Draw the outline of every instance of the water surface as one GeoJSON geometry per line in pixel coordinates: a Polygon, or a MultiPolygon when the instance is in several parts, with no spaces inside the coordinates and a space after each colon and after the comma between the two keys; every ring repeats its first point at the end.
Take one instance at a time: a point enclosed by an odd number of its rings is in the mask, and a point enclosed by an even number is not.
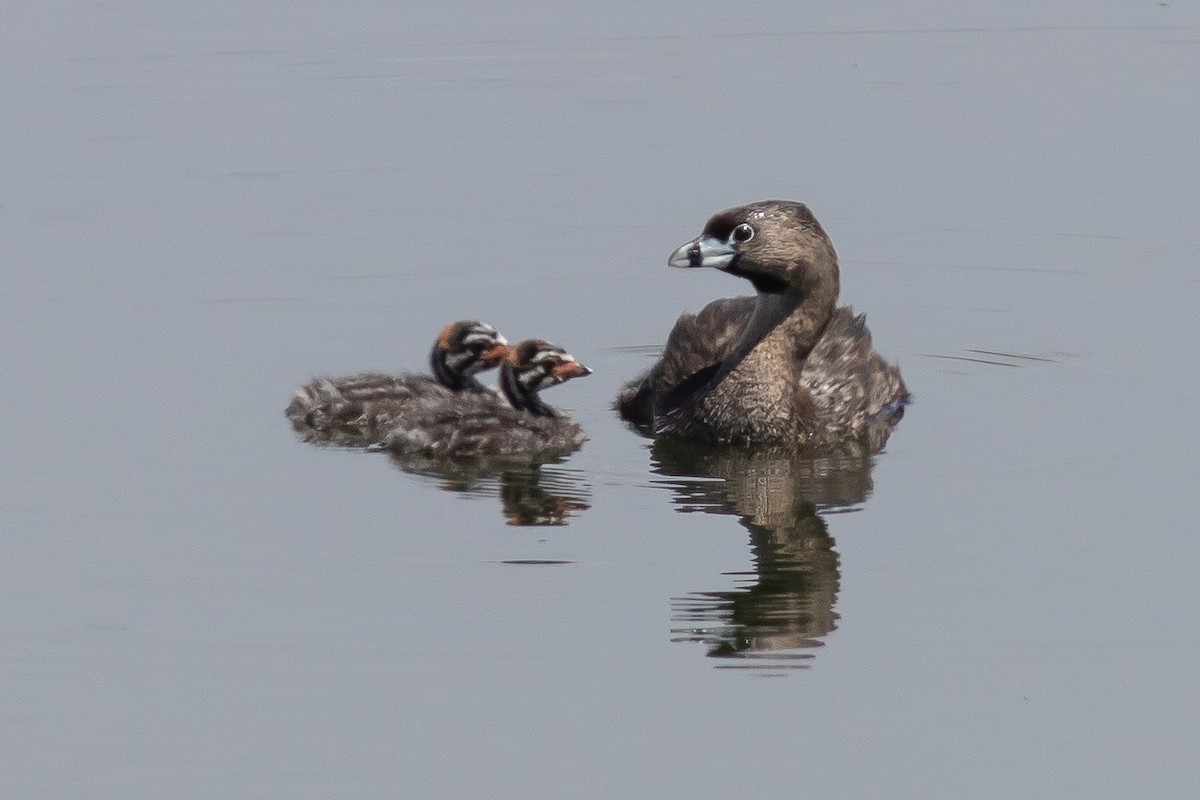
{"type": "Polygon", "coordinates": [[[472,3],[424,10],[313,1],[289,4],[17,3],[1,32],[0,367],[9,378],[0,472],[0,685],[6,704],[0,788],[12,797],[716,797],[741,793],[838,797],[1191,797],[1198,782],[1198,562],[1193,345],[1197,341],[1200,19],[1186,3],[982,9],[947,3],[807,9],[790,4],[486,8],[472,3]],[[664,258],[721,208],[773,196],[807,201],[840,249],[844,301],[867,313],[879,350],[899,361],[917,401],[878,458],[823,461],[672,453],[629,431],[607,408],[621,382],[645,367],[679,312],[747,289],[727,275],[667,270],[664,258]],[[444,323],[476,315],[514,339],[540,335],[564,345],[597,372],[547,395],[584,425],[592,440],[569,460],[533,471],[448,476],[415,464],[298,441],[280,413],[292,388],[312,375],[418,367],[444,323]]]}

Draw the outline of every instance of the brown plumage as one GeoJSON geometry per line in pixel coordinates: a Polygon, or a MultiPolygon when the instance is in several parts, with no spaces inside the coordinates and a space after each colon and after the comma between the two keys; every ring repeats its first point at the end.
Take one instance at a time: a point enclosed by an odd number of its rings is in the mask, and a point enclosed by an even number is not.
{"type": "Polygon", "coordinates": [[[444,402],[461,392],[480,393],[487,391],[474,376],[484,370],[496,367],[505,356],[507,342],[492,326],[473,320],[464,320],[446,326],[437,336],[430,355],[432,375],[367,373],[338,378],[319,378],[297,389],[284,413],[298,425],[317,429],[348,428],[368,438],[357,443],[368,445],[370,433],[388,427],[397,413],[407,404],[444,402]]]}
{"type": "Polygon", "coordinates": [[[542,401],[538,393],[548,387],[591,374],[590,370],[561,348],[543,340],[527,340],[510,347],[501,367],[500,393],[460,393],[443,402],[408,403],[391,419],[392,426],[383,439],[383,446],[399,454],[421,454],[439,458],[514,457],[540,459],[561,457],[578,449],[587,438],[580,426],[542,401]]]}
{"type": "Polygon", "coordinates": [[[622,391],[615,404],[623,417],[654,432],[713,441],[825,444],[866,434],[881,443],[910,398],[897,368],[874,352],[864,317],[836,304],[840,286],[838,262],[832,243],[805,205],[789,201],[766,201],[724,211],[711,218],[700,236],[676,250],[668,262],[675,267],[711,266],[751,281],[758,295],[714,301],[695,315],[683,314],[670,334],[661,360],[622,391]]]}

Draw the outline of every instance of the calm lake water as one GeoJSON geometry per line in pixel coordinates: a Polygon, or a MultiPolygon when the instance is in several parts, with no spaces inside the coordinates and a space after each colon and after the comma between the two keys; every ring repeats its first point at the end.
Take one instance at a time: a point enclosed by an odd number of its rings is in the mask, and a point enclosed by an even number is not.
{"type": "Polygon", "coordinates": [[[1200,13],[1188,3],[1025,4],[994,9],[938,2],[802,8],[794,3],[404,7],[372,3],[18,3],[0,31],[0,335],[7,424],[0,449],[0,795],[23,798],[568,797],[1192,798],[1200,781],[1200,607],[1196,421],[1200,230],[1200,13]],[[658,446],[627,429],[607,408],[619,385],[648,364],[679,312],[749,288],[727,274],[668,270],[665,257],[719,209],[772,196],[807,201],[840,249],[844,300],[868,314],[878,350],[899,362],[917,401],[877,458],[803,459],[658,446]],[[500,474],[442,476],[385,457],[300,442],[281,414],[292,388],[313,375],[420,368],[441,325],[474,315],[516,339],[541,335],[565,346],[597,371],[546,396],[586,426],[592,441],[566,462],[500,474]]]}

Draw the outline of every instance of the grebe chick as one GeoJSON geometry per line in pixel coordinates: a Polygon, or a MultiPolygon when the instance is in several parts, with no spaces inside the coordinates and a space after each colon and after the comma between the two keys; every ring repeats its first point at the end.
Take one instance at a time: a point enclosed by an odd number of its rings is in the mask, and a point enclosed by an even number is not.
{"type": "Polygon", "coordinates": [[[682,315],[669,336],[662,358],[643,376],[627,385],[615,403],[623,418],[658,433],[719,442],[772,442],[819,446],[868,433],[877,441],[875,427],[890,428],[898,421],[910,397],[897,368],[874,351],[864,317],[836,304],[840,286],[838,260],[831,241],[805,204],[774,199],[731,209],[711,217],[701,235],[673,251],[667,263],[678,268],[712,267],[751,281],[757,296],[715,300],[696,315],[682,315]]]}
{"type": "Polygon", "coordinates": [[[378,373],[368,373],[333,379],[319,378],[297,389],[285,412],[288,417],[316,429],[323,429],[332,426],[348,426],[368,430],[387,426],[399,407],[412,402],[442,402],[459,392],[480,393],[488,391],[474,376],[481,371],[495,367],[501,362],[507,349],[507,341],[490,325],[473,319],[449,324],[437,336],[430,355],[432,377],[418,374],[393,375],[378,373]]]}
{"type": "Polygon", "coordinates": [[[509,348],[501,366],[499,394],[458,394],[447,402],[407,404],[394,418],[393,427],[384,438],[382,446],[401,454],[418,453],[436,457],[459,458],[494,457],[529,457],[547,459],[564,456],[578,449],[587,438],[580,426],[543,402],[539,396],[540,391],[578,377],[589,375],[593,372],[561,348],[543,340],[535,339],[521,342],[509,348]]]}

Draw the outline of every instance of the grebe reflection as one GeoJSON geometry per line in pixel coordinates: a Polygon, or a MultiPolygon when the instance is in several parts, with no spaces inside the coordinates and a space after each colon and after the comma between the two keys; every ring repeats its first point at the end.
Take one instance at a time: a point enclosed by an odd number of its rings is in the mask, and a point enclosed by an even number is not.
{"type": "Polygon", "coordinates": [[[778,670],[804,668],[827,636],[837,628],[838,615],[834,609],[840,585],[840,563],[824,515],[862,503],[871,492],[872,448],[852,445],[816,453],[776,447],[747,448],[716,446],[662,437],[652,446],[653,472],[669,479],[657,481],[671,490],[679,511],[735,515],[750,535],[753,571],[724,573],[735,577],[735,588],[694,592],[672,600],[672,640],[704,643],[708,656],[729,660],[721,666],[778,670]]]}
{"type": "Polygon", "coordinates": [[[500,459],[478,458],[457,459],[439,458],[421,454],[402,454],[386,451],[356,429],[345,427],[313,428],[301,420],[292,420],[297,439],[314,445],[338,448],[361,449],[370,445],[375,451],[366,456],[389,460],[400,471],[431,483],[441,489],[467,497],[495,496],[500,500],[504,519],[509,526],[534,526],[567,525],[571,518],[590,508],[592,487],[579,470],[561,466],[564,458],[518,458],[500,459]]]}
{"type": "Polygon", "coordinates": [[[579,470],[561,466],[562,459],[547,461],[455,460],[389,453],[390,460],[401,471],[430,481],[443,490],[466,496],[495,496],[500,499],[506,524],[512,526],[555,526],[568,524],[569,520],[590,507],[592,487],[579,470]]]}

